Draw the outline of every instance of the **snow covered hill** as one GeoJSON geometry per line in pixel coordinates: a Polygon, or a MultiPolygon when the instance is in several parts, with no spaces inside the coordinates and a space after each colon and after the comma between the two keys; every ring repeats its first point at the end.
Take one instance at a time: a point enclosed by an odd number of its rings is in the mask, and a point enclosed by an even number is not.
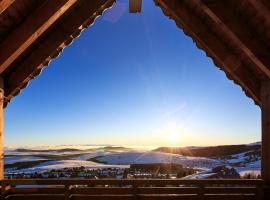
{"type": "Polygon", "coordinates": [[[150,151],[148,152],[133,152],[117,153],[105,155],[97,158],[98,161],[109,164],[137,164],[158,163],[169,163],[182,164],[183,166],[197,168],[209,168],[220,165],[221,163],[219,160],[201,157],[199,157],[183,156],[174,154],[166,153],[154,152],[150,151]]]}
{"type": "Polygon", "coordinates": [[[78,167],[95,168],[128,168],[130,164],[165,163],[169,163],[180,164],[184,166],[196,169],[199,173],[193,176],[193,178],[201,178],[208,177],[212,169],[219,166],[224,166],[236,169],[238,173],[243,176],[247,173],[251,172],[259,175],[261,164],[260,143],[255,143],[242,146],[244,145],[233,145],[233,147],[221,146],[223,147],[187,147],[197,153],[196,156],[190,156],[173,153],[147,150],[139,150],[121,147],[88,147],[83,146],[82,148],[78,145],[73,149],[69,146],[65,146],[62,149],[58,147],[42,148],[36,148],[6,149],[5,162],[5,173],[30,173],[48,171],[48,170],[78,167]],[[197,155],[208,153],[210,148],[220,156],[207,157],[199,156],[197,155]],[[228,152],[237,152],[229,155],[228,152]],[[225,153],[223,155],[221,149],[223,149],[225,153]]]}

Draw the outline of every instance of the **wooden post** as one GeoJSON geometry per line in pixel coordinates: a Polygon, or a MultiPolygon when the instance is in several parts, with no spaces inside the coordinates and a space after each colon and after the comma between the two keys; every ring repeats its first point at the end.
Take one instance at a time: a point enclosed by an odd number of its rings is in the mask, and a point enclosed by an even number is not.
{"type": "Polygon", "coordinates": [[[140,13],[141,11],[142,4],[142,0],[129,0],[129,12],[132,13],[140,13]]]}
{"type": "Polygon", "coordinates": [[[3,111],[4,97],[4,82],[2,77],[0,77],[0,180],[4,179],[4,115],[3,111]]]}
{"type": "MultiPolygon", "coordinates": [[[[267,186],[269,186],[270,180],[270,79],[268,79],[262,82],[261,93],[261,98],[262,106],[261,104],[262,116],[262,164],[261,168],[262,178],[266,182],[267,186]]],[[[267,190],[265,194],[269,193],[267,192],[267,190]]]]}

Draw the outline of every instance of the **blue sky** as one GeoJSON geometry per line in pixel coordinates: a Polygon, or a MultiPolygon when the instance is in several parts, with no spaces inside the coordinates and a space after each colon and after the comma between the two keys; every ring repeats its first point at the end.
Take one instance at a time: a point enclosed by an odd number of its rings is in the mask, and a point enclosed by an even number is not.
{"type": "Polygon", "coordinates": [[[253,142],[260,140],[260,111],[250,98],[246,97],[241,88],[226,78],[224,72],[215,67],[211,59],[206,57],[205,53],[197,48],[190,38],[177,28],[174,22],[163,15],[162,11],[151,1],[144,1],[141,14],[129,14],[127,0],[120,0],[111,10],[107,10],[103,16],[97,19],[94,25],[83,32],[79,38],[74,41],[72,45],[64,49],[63,54],[52,62],[19,96],[15,97],[5,110],[5,146],[11,146],[69,144],[95,144],[169,146],[233,144],[253,142]]]}

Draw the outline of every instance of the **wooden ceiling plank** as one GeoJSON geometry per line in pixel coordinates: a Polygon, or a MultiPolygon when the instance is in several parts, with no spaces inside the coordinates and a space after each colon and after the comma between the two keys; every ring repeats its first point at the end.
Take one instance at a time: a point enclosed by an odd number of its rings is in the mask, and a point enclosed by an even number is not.
{"type": "Polygon", "coordinates": [[[1,0],[0,3],[0,15],[12,4],[15,0],[1,0]]]}
{"type": "Polygon", "coordinates": [[[0,74],[13,62],[43,33],[58,19],[72,6],[78,1],[76,0],[58,0],[56,1],[47,1],[43,4],[29,17],[28,17],[24,23],[12,32],[0,46],[0,74]]]}
{"type": "Polygon", "coordinates": [[[260,17],[264,22],[264,26],[266,26],[268,31],[270,28],[270,19],[269,14],[270,16],[270,11],[263,5],[261,1],[255,0],[257,1],[251,0],[244,0],[247,2],[254,8],[257,16],[254,17],[260,17]]]}
{"type": "MultiPolygon", "coordinates": [[[[270,63],[269,58],[270,54],[269,49],[269,44],[266,43],[264,38],[256,31],[254,29],[258,30],[258,28],[252,26],[247,25],[247,19],[254,19],[254,17],[250,18],[244,16],[245,11],[244,10],[240,13],[238,9],[241,6],[237,3],[241,2],[241,0],[237,1],[213,1],[209,2],[204,0],[204,4],[225,24],[242,43],[267,67],[270,68],[270,63]],[[230,6],[234,9],[223,9],[226,7],[230,7],[230,6]]],[[[265,74],[261,72],[261,70],[257,68],[253,65],[249,67],[261,77],[266,78],[265,74]]],[[[244,58],[244,62],[249,60],[244,58]]],[[[253,22],[255,20],[249,20],[253,22]]],[[[251,63],[247,63],[248,66],[251,63]]],[[[258,27],[258,23],[257,26],[258,27]]]]}
{"type": "Polygon", "coordinates": [[[261,105],[260,96],[260,81],[254,79],[255,77],[247,71],[246,66],[243,66],[242,62],[230,49],[226,48],[227,44],[225,44],[209,29],[203,21],[201,17],[196,16],[193,9],[187,7],[184,1],[160,0],[154,0],[163,10],[164,14],[175,20],[177,26],[181,28],[188,35],[193,39],[198,47],[202,49],[206,52],[207,56],[211,57],[216,65],[226,72],[227,77],[233,80],[242,87],[247,94],[249,96],[259,105],[261,105]]]}
{"type": "MultiPolygon", "coordinates": [[[[251,27],[253,32],[254,32],[258,33],[260,38],[266,41],[270,41],[270,7],[266,7],[268,6],[264,4],[262,0],[258,1],[246,0],[241,0],[233,1],[231,0],[230,3],[233,8],[237,10],[246,21],[246,25],[251,27]]],[[[266,45],[270,46],[270,44],[267,43],[266,45]]],[[[268,5],[270,5],[269,3],[268,1],[268,5]]]]}
{"type": "Polygon", "coordinates": [[[73,10],[65,20],[63,23],[59,24],[57,28],[53,29],[56,30],[46,38],[33,53],[29,56],[13,71],[5,77],[6,94],[9,101],[17,91],[21,89],[21,86],[27,84],[28,81],[33,78],[33,74],[40,70],[44,67],[44,61],[53,59],[51,57],[60,46],[59,52],[66,44],[67,40],[72,40],[72,36],[75,30],[81,31],[83,29],[78,27],[86,26],[93,23],[96,17],[101,14],[103,10],[111,6],[114,2],[114,0],[102,0],[90,1],[86,0],[81,3],[80,7],[73,10]],[[88,25],[84,25],[85,22],[88,25]]]}
{"type": "Polygon", "coordinates": [[[185,0],[185,3],[191,7],[196,8],[196,12],[199,13],[206,23],[209,23],[209,27],[213,29],[220,37],[226,40],[227,40],[227,42],[241,50],[243,55],[245,56],[245,59],[247,59],[255,66],[259,69],[269,78],[270,78],[270,69],[261,62],[239,39],[210,9],[204,4],[199,0],[185,0]]]}

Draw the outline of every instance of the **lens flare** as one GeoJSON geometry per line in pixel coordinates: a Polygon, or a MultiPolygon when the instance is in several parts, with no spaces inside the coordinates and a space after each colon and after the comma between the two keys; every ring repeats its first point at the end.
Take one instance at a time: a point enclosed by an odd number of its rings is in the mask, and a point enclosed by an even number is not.
{"type": "Polygon", "coordinates": [[[175,133],[171,133],[170,135],[169,133],[168,140],[169,140],[171,144],[176,144],[178,139],[178,135],[175,133]]]}

